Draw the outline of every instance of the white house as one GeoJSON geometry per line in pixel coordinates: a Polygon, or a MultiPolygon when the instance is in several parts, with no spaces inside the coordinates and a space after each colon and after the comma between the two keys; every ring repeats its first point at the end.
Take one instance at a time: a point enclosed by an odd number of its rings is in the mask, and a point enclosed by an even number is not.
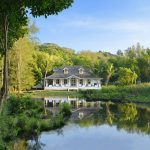
{"type": "Polygon", "coordinates": [[[45,80],[45,84],[44,89],[47,90],[71,90],[88,89],[101,89],[101,78],[95,76],[92,71],[86,68],[84,68],[80,66],[67,66],[63,68],[58,68],[53,70],[54,73],[51,75],[46,77],[45,80]]]}

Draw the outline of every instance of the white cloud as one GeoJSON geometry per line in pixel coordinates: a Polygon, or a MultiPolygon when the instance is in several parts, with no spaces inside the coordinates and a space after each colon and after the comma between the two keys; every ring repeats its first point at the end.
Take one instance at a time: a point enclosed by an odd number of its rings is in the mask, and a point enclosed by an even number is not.
{"type": "Polygon", "coordinates": [[[62,23],[62,24],[64,27],[77,28],[83,29],[98,30],[114,30],[129,32],[141,32],[149,31],[150,33],[150,21],[141,20],[114,20],[116,21],[108,20],[103,20],[96,18],[73,18],[72,20],[70,19],[65,19],[62,23]]]}

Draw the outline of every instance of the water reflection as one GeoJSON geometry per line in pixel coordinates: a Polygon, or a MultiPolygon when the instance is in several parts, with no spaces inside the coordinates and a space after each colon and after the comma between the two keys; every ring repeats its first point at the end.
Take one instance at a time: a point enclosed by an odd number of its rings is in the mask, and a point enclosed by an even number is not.
{"type": "Polygon", "coordinates": [[[64,136],[60,135],[58,137],[57,132],[42,133],[40,137],[40,141],[41,141],[47,145],[42,149],[45,150],[93,150],[101,150],[99,149],[106,150],[145,150],[149,149],[150,143],[150,138],[147,136],[140,136],[139,134],[135,134],[135,133],[130,134],[121,130],[119,132],[117,131],[115,126],[111,127],[107,125],[95,126],[91,126],[87,128],[78,126],[78,124],[69,124],[63,128],[63,135],[64,136]]]}
{"type": "Polygon", "coordinates": [[[135,105],[137,104],[115,104],[103,103],[105,104],[101,104],[102,109],[99,110],[98,113],[93,114],[93,116],[92,117],[88,117],[82,120],[79,120],[77,123],[81,126],[86,127],[84,126],[102,125],[106,124],[110,126],[116,126],[116,127],[118,130],[123,129],[127,131],[128,132],[133,133],[133,132],[146,134],[150,134],[150,111],[149,109],[141,108],[142,107],[135,105]]]}
{"type": "Polygon", "coordinates": [[[58,104],[65,103],[69,103],[72,107],[72,108],[87,107],[100,107],[100,103],[102,102],[98,101],[97,102],[91,101],[85,101],[87,100],[83,98],[79,98],[63,97],[51,97],[49,98],[44,98],[46,108],[47,107],[57,107],[60,105],[58,104]]]}
{"type": "Polygon", "coordinates": [[[45,144],[40,141],[39,138],[40,137],[34,137],[34,139],[30,140],[28,146],[27,145],[27,150],[43,150],[43,149],[45,145],[45,144]]]}
{"type": "Polygon", "coordinates": [[[69,103],[72,107],[72,116],[71,116],[68,124],[62,129],[50,132],[44,132],[39,136],[37,141],[45,144],[45,146],[41,146],[41,149],[46,150],[89,150],[93,149],[96,150],[102,149],[109,150],[111,149],[120,150],[120,149],[125,150],[129,149],[134,150],[148,149],[150,145],[150,106],[143,106],[130,103],[124,104],[116,104],[108,102],[107,103],[103,102],[89,102],[83,99],[61,99],[47,98],[45,100],[45,104],[48,109],[53,112],[53,110],[57,110],[57,106],[61,103],[69,103]]]}
{"type": "Polygon", "coordinates": [[[45,98],[45,104],[48,109],[53,112],[54,111],[58,110],[58,108],[59,104],[64,103],[68,103],[71,105],[72,111],[72,116],[70,117],[70,121],[75,122],[81,125],[82,126],[87,126],[98,125],[107,124],[111,126],[116,125],[117,129],[121,129],[123,128],[127,130],[127,131],[136,132],[143,132],[149,134],[150,132],[150,106],[148,106],[148,105],[144,107],[141,105],[137,105],[133,103],[123,103],[125,104],[119,103],[103,102],[99,101],[93,102],[95,101],[87,101],[84,99],[65,97],[60,97],[62,98],[55,97],[51,97],[53,98],[45,98]]]}

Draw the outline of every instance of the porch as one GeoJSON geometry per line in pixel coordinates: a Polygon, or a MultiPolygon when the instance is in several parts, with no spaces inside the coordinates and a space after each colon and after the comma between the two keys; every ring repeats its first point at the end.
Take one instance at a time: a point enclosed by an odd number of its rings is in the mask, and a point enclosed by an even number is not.
{"type": "Polygon", "coordinates": [[[101,83],[100,79],[96,78],[98,79],[94,79],[88,78],[90,79],[73,78],[66,78],[64,79],[46,79],[45,81],[45,85],[44,89],[47,90],[69,90],[67,91],[72,90],[87,89],[100,89],[101,87],[101,83]]]}

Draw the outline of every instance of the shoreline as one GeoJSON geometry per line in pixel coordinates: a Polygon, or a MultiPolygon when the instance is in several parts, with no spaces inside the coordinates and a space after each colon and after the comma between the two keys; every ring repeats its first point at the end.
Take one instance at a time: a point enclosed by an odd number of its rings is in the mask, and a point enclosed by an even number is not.
{"type": "MultiPolygon", "coordinates": [[[[76,98],[74,97],[80,98],[84,98],[88,101],[105,101],[105,102],[109,101],[123,103],[141,103],[150,104],[150,84],[148,83],[145,83],[141,84],[126,86],[113,86],[111,85],[107,86],[103,86],[101,90],[94,90],[76,91],[59,91],[39,90],[30,91],[21,93],[20,95],[24,96],[28,96],[34,99],[38,98],[36,99],[47,97],[67,97],[76,98]]],[[[12,95],[14,95],[13,93],[12,95]]]]}

